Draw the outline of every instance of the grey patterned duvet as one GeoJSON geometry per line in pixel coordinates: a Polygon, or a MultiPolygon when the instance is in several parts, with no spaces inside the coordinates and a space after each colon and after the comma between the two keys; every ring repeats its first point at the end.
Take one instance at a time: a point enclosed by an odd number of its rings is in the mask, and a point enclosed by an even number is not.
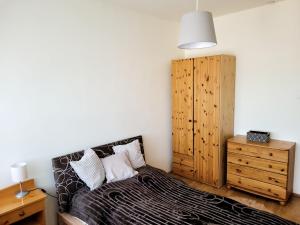
{"type": "Polygon", "coordinates": [[[127,180],[111,183],[107,183],[92,192],[86,186],[76,192],[72,199],[69,213],[79,218],[90,225],[107,224],[115,225],[162,224],[178,225],[199,224],[246,225],[291,225],[296,223],[291,222],[272,214],[254,209],[246,206],[233,200],[223,197],[193,189],[162,171],[148,166],[139,169],[139,174],[127,180]]]}

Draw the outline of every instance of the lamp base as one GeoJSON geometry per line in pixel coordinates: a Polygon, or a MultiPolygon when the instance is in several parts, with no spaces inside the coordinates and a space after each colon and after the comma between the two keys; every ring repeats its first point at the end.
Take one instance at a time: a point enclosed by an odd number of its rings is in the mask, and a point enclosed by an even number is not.
{"type": "Polygon", "coordinates": [[[29,192],[23,191],[20,192],[16,194],[16,198],[20,199],[21,198],[25,197],[28,193],[29,192]]]}

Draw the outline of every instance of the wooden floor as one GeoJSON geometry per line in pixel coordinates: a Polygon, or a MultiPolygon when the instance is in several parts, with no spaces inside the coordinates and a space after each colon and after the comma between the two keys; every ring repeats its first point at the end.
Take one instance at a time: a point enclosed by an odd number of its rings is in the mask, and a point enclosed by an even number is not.
{"type": "Polygon", "coordinates": [[[173,176],[180,180],[184,181],[185,183],[194,188],[203,191],[212,193],[233,199],[239,202],[257,209],[269,212],[277,215],[284,218],[295,222],[300,224],[300,197],[292,196],[288,202],[285,206],[280,206],[279,202],[271,200],[244,192],[234,189],[233,188],[229,190],[224,186],[219,189],[184,178],[173,174],[173,176]]]}

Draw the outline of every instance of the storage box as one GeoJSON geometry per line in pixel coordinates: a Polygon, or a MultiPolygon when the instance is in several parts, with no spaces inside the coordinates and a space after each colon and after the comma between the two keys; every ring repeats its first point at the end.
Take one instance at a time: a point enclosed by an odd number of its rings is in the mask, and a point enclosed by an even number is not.
{"type": "Polygon", "coordinates": [[[251,131],[247,132],[247,140],[250,141],[255,142],[268,143],[270,140],[270,132],[255,131],[249,130],[251,131]]]}

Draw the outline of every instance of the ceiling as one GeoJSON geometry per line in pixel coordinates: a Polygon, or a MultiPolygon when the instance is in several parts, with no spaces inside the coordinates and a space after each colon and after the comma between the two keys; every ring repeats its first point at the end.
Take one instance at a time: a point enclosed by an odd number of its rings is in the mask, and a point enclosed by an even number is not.
{"type": "MultiPolygon", "coordinates": [[[[149,14],[164,19],[176,21],[179,21],[181,16],[185,13],[191,11],[195,9],[196,0],[109,0],[109,1],[122,7],[125,7],[137,11],[149,14]]],[[[248,9],[258,7],[263,5],[270,4],[274,3],[281,0],[199,0],[199,8],[203,10],[207,10],[212,12],[214,16],[219,16],[248,9]]]]}

